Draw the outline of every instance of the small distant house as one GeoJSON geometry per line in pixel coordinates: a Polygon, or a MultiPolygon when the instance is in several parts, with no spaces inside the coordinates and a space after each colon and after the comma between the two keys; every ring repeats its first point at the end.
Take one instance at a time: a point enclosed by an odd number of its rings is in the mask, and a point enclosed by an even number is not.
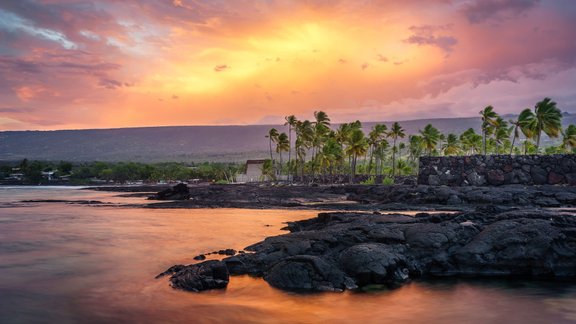
{"type": "Polygon", "coordinates": [[[24,174],[22,173],[11,173],[8,178],[8,180],[13,180],[22,181],[24,178],[24,174]]]}
{"type": "Polygon", "coordinates": [[[41,176],[49,181],[56,180],[57,178],[55,174],[57,172],[53,171],[43,171],[41,176]]]}
{"type": "Polygon", "coordinates": [[[246,182],[258,182],[263,180],[263,172],[265,160],[247,160],[246,165],[246,182]]]}
{"type": "Polygon", "coordinates": [[[264,164],[266,160],[247,160],[246,165],[246,174],[239,174],[235,177],[237,182],[259,182],[267,179],[263,175],[264,164]]]}

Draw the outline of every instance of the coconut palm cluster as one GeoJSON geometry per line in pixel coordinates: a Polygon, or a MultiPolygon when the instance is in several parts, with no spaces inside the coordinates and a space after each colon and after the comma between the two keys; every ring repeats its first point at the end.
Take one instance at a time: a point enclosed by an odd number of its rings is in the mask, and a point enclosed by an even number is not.
{"type": "Polygon", "coordinates": [[[533,109],[524,109],[515,120],[506,120],[496,112],[492,106],[485,107],[480,113],[482,123],[480,135],[472,127],[459,134],[444,134],[430,123],[415,134],[407,134],[404,128],[397,122],[390,125],[376,124],[368,132],[364,131],[360,121],[339,124],[333,128],[327,114],[322,111],[315,111],[313,120],[299,120],[293,115],[285,117],[288,134],[279,132],[273,127],[266,136],[269,140],[270,160],[269,167],[274,169],[274,173],[303,178],[307,176],[311,179],[321,179],[327,182],[345,174],[352,183],[358,174],[371,176],[364,182],[373,182],[376,178],[391,181],[396,176],[413,174],[417,169],[418,157],[424,156],[491,154],[545,154],[576,153],[576,125],[569,125],[566,129],[562,128],[562,114],[556,103],[548,97],[536,104],[533,109]],[[542,148],[543,133],[550,139],[562,139],[555,144],[542,148]],[[287,153],[288,158],[285,164],[283,153],[287,153]]]}

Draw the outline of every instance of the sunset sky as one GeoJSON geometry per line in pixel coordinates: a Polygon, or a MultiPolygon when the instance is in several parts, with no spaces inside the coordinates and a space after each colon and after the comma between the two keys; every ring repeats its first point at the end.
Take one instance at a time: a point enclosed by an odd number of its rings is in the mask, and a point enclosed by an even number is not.
{"type": "Polygon", "coordinates": [[[283,122],[284,115],[294,114],[300,118],[311,118],[315,110],[325,110],[334,122],[354,120],[377,121],[441,117],[476,116],[479,110],[491,103],[499,113],[516,113],[547,96],[555,100],[562,111],[576,112],[576,0],[277,0],[107,0],[91,1],[69,0],[1,0],[0,5],[0,130],[104,128],[173,125],[274,124],[283,122]]]}

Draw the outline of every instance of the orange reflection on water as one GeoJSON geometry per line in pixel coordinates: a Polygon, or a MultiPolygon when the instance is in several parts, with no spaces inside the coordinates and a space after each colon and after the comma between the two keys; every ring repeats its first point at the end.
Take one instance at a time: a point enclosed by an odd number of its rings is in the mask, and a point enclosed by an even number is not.
{"type": "Polygon", "coordinates": [[[20,322],[101,322],[180,323],[184,322],[205,323],[368,323],[399,322],[420,323],[455,322],[478,323],[494,322],[511,323],[549,322],[560,323],[575,319],[576,291],[571,285],[522,282],[453,280],[414,282],[398,289],[369,293],[341,293],[303,294],[288,293],[272,288],[262,279],[245,276],[233,277],[227,289],[200,293],[192,293],[171,289],[166,278],[155,280],[154,276],[172,265],[193,263],[196,255],[226,248],[242,249],[269,236],[281,234],[285,222],[314,217],[317,211],[221,209],[171,210],[94,207],[60,204],[39,204],[35,207],[4,208],[1,215],[0,244],[0,317],[20,322]]]}

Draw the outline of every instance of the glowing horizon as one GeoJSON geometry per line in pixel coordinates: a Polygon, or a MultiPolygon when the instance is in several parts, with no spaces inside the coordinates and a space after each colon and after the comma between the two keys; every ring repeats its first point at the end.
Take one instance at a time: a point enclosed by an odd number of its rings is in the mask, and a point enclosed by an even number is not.
{"type": "Polygon", "coordinates": [[[356,120],[375,121],[474,116],[486,105],[493,105],[500,114],[516,113],[546,97],[552,97],[563,111],[576,112],[576,6],[568,0],[541,1],[537,0],[489,0],[295,1],[291,0],[257,1],[144,0],[125,1],[9,0],[0,4],[0,130],[109,128],[183,125],[280,124],[287,114],[310,119],[314,110],[325,110],[335,123],[356,120]]]}

